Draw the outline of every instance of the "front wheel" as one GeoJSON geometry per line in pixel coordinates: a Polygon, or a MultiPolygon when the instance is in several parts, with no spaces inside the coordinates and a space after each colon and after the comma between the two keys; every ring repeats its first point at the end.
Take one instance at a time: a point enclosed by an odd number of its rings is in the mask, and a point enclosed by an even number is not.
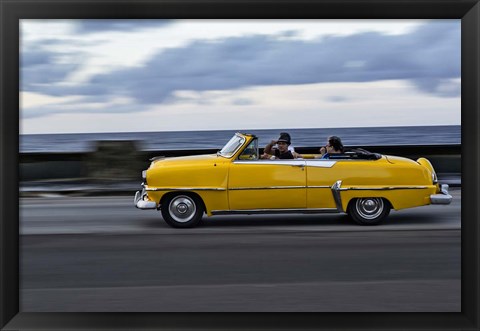
{"type": "Polygon", "coordinates": [[[390,206],[388,202],[382,198],[356,198],[351,201],[347,211],[350,217],[357,223],[363,225],[377,225],[387,217],[390,211],[390,206]]]}
{"type": "Polygon", "coordinates": [[[182,193],[168,196],[162,203],[161,212],[164,219],[167,224],[173,227],[182,228],[194,227],[201,221],[204,211],[203,205],[198,197],[182,193]]]}

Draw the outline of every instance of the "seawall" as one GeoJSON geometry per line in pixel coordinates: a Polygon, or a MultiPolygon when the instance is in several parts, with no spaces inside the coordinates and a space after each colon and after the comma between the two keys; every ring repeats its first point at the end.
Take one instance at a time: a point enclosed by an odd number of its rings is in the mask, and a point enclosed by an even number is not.
{"type": "MultiPolygon", "coordinates": [[[[87,182],[91,181],[112,183],[119,182],[136,182],[141,183],[141,171],[149,167],[151,157],[159,156],[172,157],[188,155],[213,154],[218,151],[214,149],[170,150],[143,151],[138,149],[134,141],[98,141],[94,152],[75,153],[20,153],[19,158],[19,180],[21,184],[44,182],[87,182]]],[[[404,145],[400,146],[372,146],[362,147],[372,152],[405,157],[415,160],[420,157],[425,157],[431,161],[440,179],[445,178],[457,178],[456,182],[460,185],[461,163],[461,145],[404,145]]],[[[318,147],[296,147],[296,152],[308,154],[318,153],[318,147]]],[[[361,146],[347,146],[354,148],[361,146]]]]}

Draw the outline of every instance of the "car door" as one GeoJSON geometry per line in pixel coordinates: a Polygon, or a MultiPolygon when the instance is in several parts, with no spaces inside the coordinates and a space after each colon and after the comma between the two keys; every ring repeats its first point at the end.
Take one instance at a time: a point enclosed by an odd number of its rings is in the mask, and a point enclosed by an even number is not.
{"type": "Polygon", "coordinates": [[[248,210],[271,209],[302,209],[306,208],[306,181],[305,160],[234,160],[230,165],[228,180],[228,194],[230,210],[248,210]]]}

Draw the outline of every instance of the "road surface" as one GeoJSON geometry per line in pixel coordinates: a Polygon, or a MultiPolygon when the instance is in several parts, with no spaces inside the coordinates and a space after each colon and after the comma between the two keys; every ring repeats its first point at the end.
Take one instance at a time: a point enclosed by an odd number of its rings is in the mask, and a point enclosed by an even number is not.
{"type": "Polygon", "coordinates": [[[217,216],[204,219],[202,226],[192,229],[172,229],[163,222],[159,212],[137,210],[133,205],[133,197],[63,197],[25,198],[20,202],[21,311],[94,312],[173,312],[237,312],[460,312],[461,250],[460,189],[451,190],[454,200],[449,206],[428,206],[391,213],[386,222],[379,226],[359,226],[349,222],[345,216],[332,214],[306,215],[217,216]]]}

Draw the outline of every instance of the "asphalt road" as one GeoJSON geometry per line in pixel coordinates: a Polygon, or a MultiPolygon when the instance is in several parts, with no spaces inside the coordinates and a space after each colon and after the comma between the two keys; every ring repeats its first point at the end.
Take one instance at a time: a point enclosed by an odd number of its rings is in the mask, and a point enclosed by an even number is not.
{"type": "Polygon", "coordinates": [[[391,213],[385,224],[371,227],[358,226],[348,221],[344,215],[305,215],[217,216],[205,219],[202,226],[192,229],[171,229],[163,222],[159,212],[137,210],[133,205],[133,197],[97,197],[79,198],[55,197],[22,199],[20,205],[21,311],[94,312],[112,311],[171,312],[231,311],[252,312],[320,312],[460,312],[461,245],[460,208],[461,190],[450,190],[455,199],[449,206],[428,206],[391,213]]]}

